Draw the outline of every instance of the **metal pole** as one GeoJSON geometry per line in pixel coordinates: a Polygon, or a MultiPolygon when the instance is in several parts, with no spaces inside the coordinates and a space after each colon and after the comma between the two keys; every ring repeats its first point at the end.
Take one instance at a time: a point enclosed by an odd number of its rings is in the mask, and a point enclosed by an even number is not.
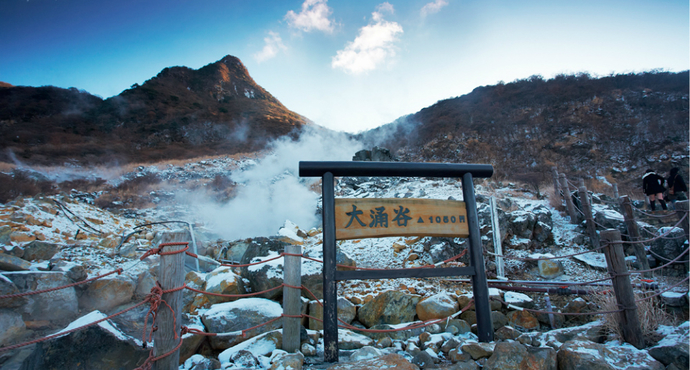
{"type": "Polygon", "coordinates": [[[323,316],[324,338],[324,362],[338,362],[338,339],[337,316],[337,289],[335,276],[336,268],[335,204],[334,185],[334,175],[330,172],[325,172],[322,177],[322,186],[323,208],[322,212],[323,228],[323,275],[324,279],[323,290],[323,297],[324,311],[323,316]]]}
{"type": "Polygon", "coordinates": [[[500,233],[500,228],[496,206],[495,198],[490,196],[491,213],[491,217],[493,232],[493,237],[495,253],[499,256],[496,257],[496,270],[498,278],[505,278],[504,263],[503,257],[500,257],[503,255],[502,246],[502,239],[500,233]]]}
{"type": "Polygon", "coordinates": [[[477,336],[481,342],[490,342],[494,340],[494,335],[489,298],[489,294],[483,257],[483,250],[481,241],[475,194],[474,191],[473,178],[471,173],[465,173],[462,179],[463,197],[467,210],[467,219],[469,230],[470,257],[471,263],[475,270],[475,275],[472,276],[475,307],[477,318],[477,336]]]}

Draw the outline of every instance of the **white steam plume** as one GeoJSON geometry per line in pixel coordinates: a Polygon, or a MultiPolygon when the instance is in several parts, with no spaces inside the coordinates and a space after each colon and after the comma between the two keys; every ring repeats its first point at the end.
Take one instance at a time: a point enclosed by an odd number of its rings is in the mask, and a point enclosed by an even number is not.
{"type": "Polygon", "coordinates": [[[362,148],[361,144],[348,139],[345,134],[312,130],[301,135],[299,141],[293,141],[288,138],[282,138],[273,143],[271,154],[261,160],[253,167],[241,172],[233,173],[232,180],[241,184],[236,197],[224,204],[219,204],[207,198],[197,195],[187,200],[196,208],[196,219],[201,220],[223,239],[230,240],[261,236],[274,236],[287,219],[304,229],[319,226],[320,220],[315,214],[319,194],[308,189],[318,178],[298,178],[298,161],[320,161],[351,160],[354,153],[362,148]]]}

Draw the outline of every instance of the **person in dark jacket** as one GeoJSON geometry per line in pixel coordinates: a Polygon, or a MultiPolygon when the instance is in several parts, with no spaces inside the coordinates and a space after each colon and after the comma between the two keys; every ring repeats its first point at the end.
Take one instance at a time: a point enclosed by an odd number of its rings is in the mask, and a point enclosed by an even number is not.
{"type": "Polygon", "coordinates": [[[678,200],[686,200],[687,198],[686,194],[687,190],[687,186],[682,177],[679,173],[679,168],[675,167],[670,170],[669,178],[667,178],[668,194],[668,199],[674,203],[678,200]]]}
{"type": "Polygon", "coordinates": [[[655,212],[655,200],[659,200],[663,210],[667,210],[666,203],[663,198],[663,192],[665,191],[665,187],[663,185],[665,179],[661,176],[657,174],[651,169],[647,169],[643,177],[643,189],[645,194],[649,196],[651,210],[655,212]]]}

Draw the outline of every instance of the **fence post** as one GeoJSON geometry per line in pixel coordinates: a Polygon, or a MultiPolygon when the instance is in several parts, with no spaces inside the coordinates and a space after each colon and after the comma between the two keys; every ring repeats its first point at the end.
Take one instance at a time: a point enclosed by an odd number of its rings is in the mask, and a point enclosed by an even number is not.
{"type": "Polygon", "coordinates": [[[552,176],[554,184],[554,195],[557,196],[558,196],[560,192],[559,183],[559,175],[556,167],[552,167],[552,176]]]}
{"type": "MultiPolygon", "coordinates": [[[[299,316],[301,313],[301,300],[300,302],[301,289],[292,288],[284,285],[283,290],[283,312],[285,316],[283,318],[283,333],[282,342],[283,350],[289,353],[293,353],[299,350],[300,342],[300,333],[301,317],[287,317],[287,315],[292,316],[299,316]]],[[[301,257],[295,256],[286,256],[284,258],[284,283],[293,286],[301,287],[301,257]]],[[[285,253],[294,254],[301,254],[301,245],[285,245],[285,253]]]]}
{"type": "Polygon", "coordinates": [[[599,248],[600,245],[595,223],[593,217],[591,204],[590,204],[587,190],[585,186],[580,186],[578,190],[582,206],[582,211],[585,215],[587,231],[593,248],[599,248]]]}
{"type": "Polygon", "coordinates": [[[562,173],[559,175],[560,179],[560,184],[566,204],[568,212],[570,216],[572,224],[578,224],[578,216],[575,209],[574,205],[572,201],[572,197],[570,192],[569,187],[565,174],[562,173]]]}
{"type": "Polygon", "coordinates": [[[637,308],[634,294],[625,262],[621,239],[620,231],[613,229],[608,229],[601,232],[601,237],[602,243],[608,244],[604,251],[609,271],[612,276],[612,283],[617,303],[622,310],[619,314],[619,322],[624,340],[639,349],[644,348],[644,341],[637,313],[637,308]]]}
{"type": "MultiPolygon", "coordinates": [[[[643,245],[639,242],[641,239],[633,211],[631,202],[628,196],[623,196],[619,198],[619,202],[625,221],[630,240],[639,263],[641,270],[649,270],[650,268],[645,249],[643,245]]],[[[645,272],[643,277],[652,278],[652,273],[650,272],[645,272]]]]}
{"type": "Polygon", "coordinates": [[[689,207],[689,203],[688,199],[683,201],[678,201],[674,203],[677,217],[679,221],[685,216],[687,217],[681,226],[684,231],[686,239],[690,238],[689,237],[690,218],[690,214],[688,214],[689,207]]]}
{"type": "MultiPolygon", "coordinates": [[[[159,306],[156,321],[157,329],[154,333],[154,356],[158,357],[167,353],[174,349],[182,340],[180,335],[182,320],[181,314],[183,294],[182,290],[162,294],[162,299],[170,305],[172,312],[164,303],[159,306]]],[[[185,273],[184,268],[185,252],[160,256],[159,281],[163,290],[167,290],[180,287],[184,284],[185,273]]],[[[171,354],[153,363],[153,370],[162,370],[177,369],[179,365],[180,352],[179,349],[171,354]]],[[[163,233],[161,243],[189,242],[190,237],[189,232],[185,230],[163,233]]],[[[165,246],[160,252],[172,252],[184,249],[185,245],[165,246]]]]}
{"type": "Polygon", "coordinates": [[[618,188],[617,183],[613,183],[612,186],[613,188],[614,198],[617,199],[619,198],[619,192],[618,188]]]}

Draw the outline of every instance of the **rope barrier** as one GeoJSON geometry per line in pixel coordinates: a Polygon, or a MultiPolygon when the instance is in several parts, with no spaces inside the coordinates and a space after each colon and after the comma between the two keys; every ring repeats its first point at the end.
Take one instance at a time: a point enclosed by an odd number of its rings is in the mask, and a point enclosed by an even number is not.
{"type": "Polygon", "coordinates": [[[58,201],[54,199],[51,200],[62,209],[64,214],[68,213],[74,216],[77,220],[81,221],[84,225],[88,229],[86,229],[74,222],[70,217],[66,215],[69,220],[80,229],[89,232],[94,232],[100,235],[104,234],[103,232],[90,225],[90,224],[75,214],[70,210],[65,205],[58,201]]]}
{"type": "Polygon", "coordinates": [[[26,296],[45,293],[73,287],[78,285],[83,284],[105,277],[114,273],[118,273],[119,276],[123,271],[122,267],[115,270],[102,275],[97,276],[89,279],[74,283],[63,286],[52,288],[36,291],[12,294],[0,296],[0,299],[8,299],[26,296]]]}
{"type": "Polygon", "coordinates": [[[529,309],[509,304],[500,299],[501,298],[491,297],[490,299],[500,302],[505,305],[509,308],[512,308],[521,311],[526,311],[535,313],[550,314],[554,314],[570,316],[586,316],[593,315],[608,314],[621,312],[625,309],[621,309],[612,311],[606,311],[590,312],[580,313],[574,312],[570,313],[564,312],[556,312],[539,310],[529,309]]]}
{"type": "Polygon", "coordinates": [[[684,255],[690,250],[690,246],[689,248],[687,248],[673,260],[661,266],[652,269],[644,270],[639,270],[633,271],[630,273],[634,273],[637,274],[655,271],[666,267],[676,262],[684,255]]]}
{"type": "Polygon", "coordinates": [[[564,255],[552,257],[528,258],[523,258],[504,255],[500,255],[491,252],[487,252],[488,254],[509,259],[517,260],[525,262],[529,262],[543,260],[549,260],[565,258],[576,256],[593,252],[600,250],[608,246],[608,244],[612,244],[614,242],[610,242],[593,249],[582,252],[574,253],[575,254],[564,255]]]}
{"type": "MultiPolygon", "coordinates": [[[[656,293],[652,295],[644,297],[645,298],[638,299],[635,301],[636,303],[650,299],[654,297],[659,296],[664,293],[667,292],[690,279],[690,277],[687,277],[681,281],[662,291],[656,293]]],[[[687,295],[687,292],[683,293],[687,295]]]]}

